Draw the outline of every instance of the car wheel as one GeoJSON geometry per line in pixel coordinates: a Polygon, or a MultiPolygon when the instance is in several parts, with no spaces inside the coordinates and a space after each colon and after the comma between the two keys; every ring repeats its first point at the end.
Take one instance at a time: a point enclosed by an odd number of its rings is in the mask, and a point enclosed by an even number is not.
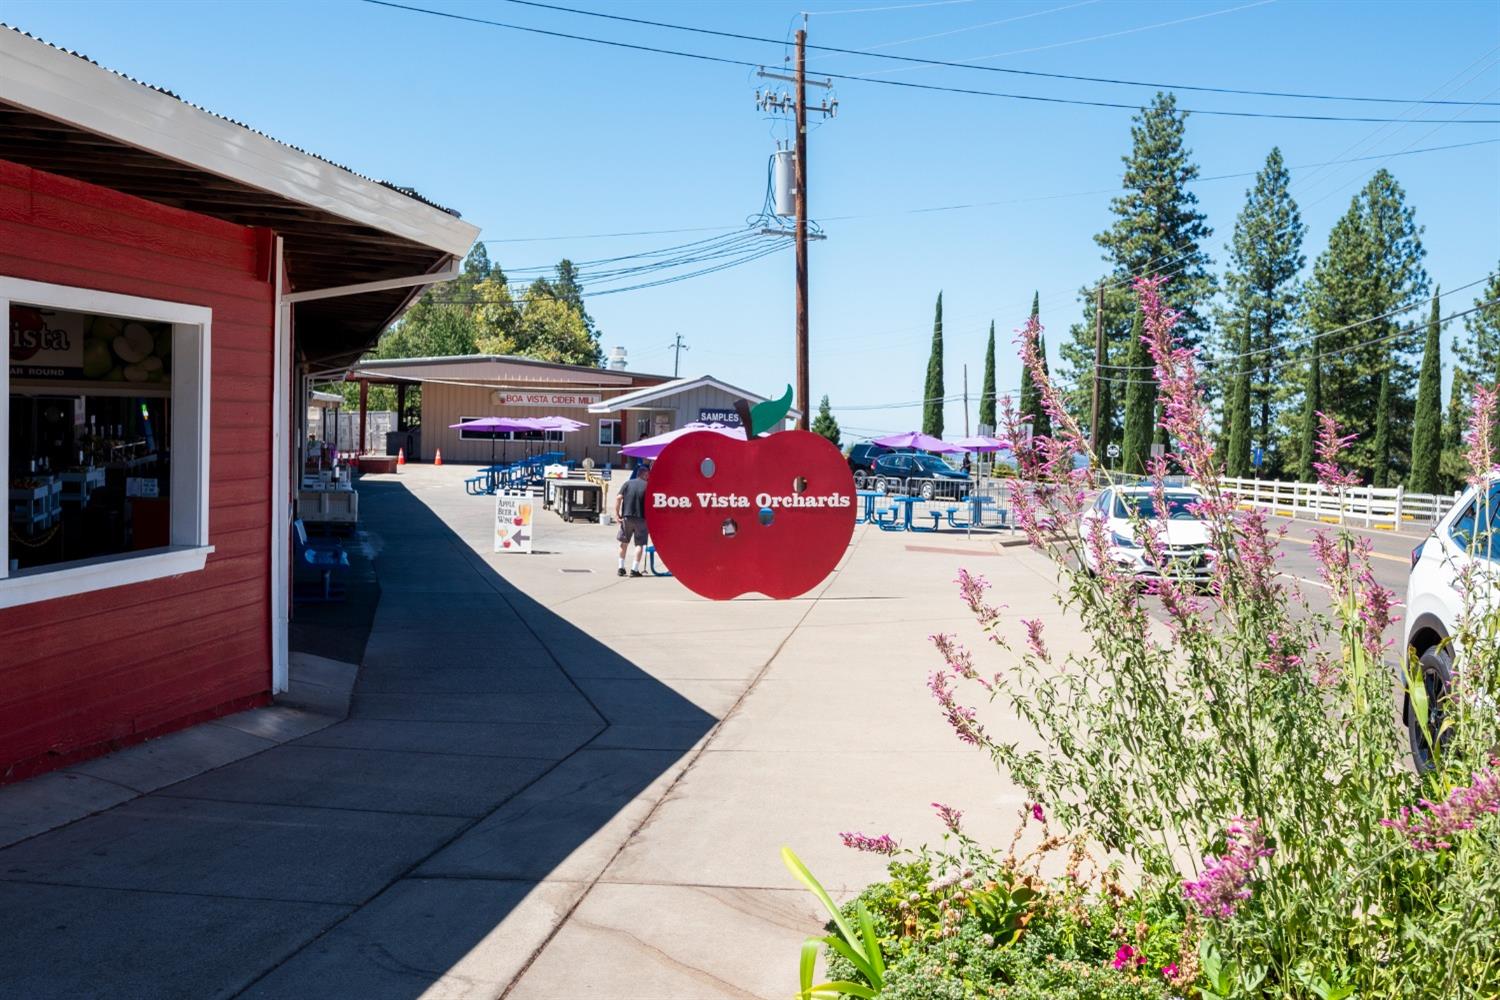
{"type": "Polygon", "coordinates": [[[873,489],[882,494],[886,494],[889,489],[889,485],[886,479],[882,476],[876,476],[873,481],[873,489]]]}
{"type": "Polygon", "coordinates": [[[1428,708],[1425,732],[1409,703],[1405,712],[1414,763],[1419,772],[1431,771],[1434,761],[1434,754],[1428,742],[1428,734],[1434,734],[1437,738],[1439,750],[1447,743],[1448,735],[1441,732],[1444,715],[1444,702],[1451,685],[1452,655],[1449,640],[1444,639],[1422,652],[1418,658],[1418,667],[1427,698],[1428,708]]]}
{"type": "Polygon", "coordinates": [[[856,469],[853,475],[854,482],[857,489],[864,489],[867,481],[867,473],[862,469],[856,469]]]}
{"type": "Polygon", "coordinates": [[[934,484],[931,482],[923,482],[920,487],[920,496],[924,501],[928,501],[932,500],[935,492],[934,484]]]}

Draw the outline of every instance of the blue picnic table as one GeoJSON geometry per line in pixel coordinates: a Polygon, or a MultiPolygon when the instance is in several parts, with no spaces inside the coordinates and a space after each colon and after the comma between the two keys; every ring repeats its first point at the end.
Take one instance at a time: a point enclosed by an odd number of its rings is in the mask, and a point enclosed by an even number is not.
{"type": "Polygon", "coordinates": [[[856,495],[863,498],[863,513],[856,518],[856,523],[865,523],[875,520],[875,504],[878,498],[884,494],[875,490],[856,490],[856,495]]]}

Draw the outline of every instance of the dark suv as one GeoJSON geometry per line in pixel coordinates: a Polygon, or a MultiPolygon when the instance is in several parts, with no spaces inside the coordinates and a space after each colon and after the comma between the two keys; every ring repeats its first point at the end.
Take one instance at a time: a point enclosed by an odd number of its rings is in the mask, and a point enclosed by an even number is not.
{"type": "Polygon", "coordinates": [[[868,442],[854,444],[848,455],[848,460],[857,488],[865,488],[872,476],[876,461],[882,456],[893,454],[898,450],[868,442]]]}
{"type": "Polygon", "coordinates": [[[882,492],[903,493],[929,500],[936,498],[951,499],[964,499],[969,491],[969,478],[965,473],[953,469],[936,456],[920,453],[886,454],[875,459],[873,471],[867,475],[867,484],[882,492]]]}

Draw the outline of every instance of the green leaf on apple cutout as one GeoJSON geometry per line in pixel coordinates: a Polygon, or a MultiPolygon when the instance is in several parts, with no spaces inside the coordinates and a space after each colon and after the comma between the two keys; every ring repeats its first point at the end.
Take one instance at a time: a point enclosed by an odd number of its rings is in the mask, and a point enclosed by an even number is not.
{"type": "Polygon", "coordinates": [[[751,437],[776,427],[783,421],[790,410],[793,398],[793,388],[788,384],[782,397],[775,400],[768,400],[754,405],[750,410],[750,427],[747,434],[751,437]]]}

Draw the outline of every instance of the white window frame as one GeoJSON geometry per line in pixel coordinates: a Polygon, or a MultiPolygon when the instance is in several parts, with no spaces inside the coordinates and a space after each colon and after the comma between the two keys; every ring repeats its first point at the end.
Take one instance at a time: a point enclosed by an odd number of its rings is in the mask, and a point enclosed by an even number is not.
{"type": "Polygon", "coordinates": [[[98,557],[10,573],[9,568],[9,504],[6,508],[6,530],[0,532],[0,608],[12,607],[202,570],[212,548],[209,541],[210,376],[212,308],[22,279],[0,275],[0,317],[4,317],[5,363],[0,365],[0,453],[0,471],[8,471],[10,371],[9,360],[9,314],[12,301],[55,309],[173,324],[171,402],[170,545],[162,549],[98,557]]]}
{"type": "Polygon", "coordinates": [[[621,446],[623,433],[623,419],[600,419],[598,426],[598,445],[602,448],[616,448],[621,446]],[[606,427],[612,425],[615,429],[614,440],[608,442],[604,441],[604,432],[606,427]]]}

